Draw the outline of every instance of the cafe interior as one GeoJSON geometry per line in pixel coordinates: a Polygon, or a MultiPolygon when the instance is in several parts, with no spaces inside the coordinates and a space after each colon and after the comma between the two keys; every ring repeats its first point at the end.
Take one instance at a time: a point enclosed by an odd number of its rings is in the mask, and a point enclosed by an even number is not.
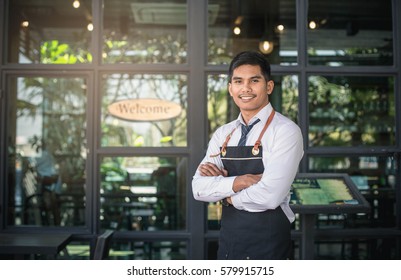
{"type": "Polygon", "coordinates": [[[275,109],[298,124],[302,131],[305,153],[291,189],[291,206],[296,216],[292,229],[292,260],[401,260],[401,4],[398,0],[149,0],[0,0],[0,259],[59,260],[216,260],[222,204],[194,201],[190,181],[204,155],[211,136],[218,127],[236,118],[239,112],[227,91],[227,72],[230,61],[239,51],[254,50],[263,53],[270,62],[275,87],[270,101],[275,109]]]}

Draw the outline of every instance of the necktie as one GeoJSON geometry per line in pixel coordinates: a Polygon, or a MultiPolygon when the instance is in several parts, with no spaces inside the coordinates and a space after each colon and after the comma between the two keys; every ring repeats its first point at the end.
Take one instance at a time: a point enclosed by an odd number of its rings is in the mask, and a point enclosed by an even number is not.
{"type": "Polygon", "coordinates": [[[239,141],[238,146],[245,146],[246,140],[247,135],[254,125],[258,123],[261,120],[259,119],[258,119],[252,123],[253,124],[247,126],[242,124],[240,125],[242,126],[241,137],[239,141]]]}

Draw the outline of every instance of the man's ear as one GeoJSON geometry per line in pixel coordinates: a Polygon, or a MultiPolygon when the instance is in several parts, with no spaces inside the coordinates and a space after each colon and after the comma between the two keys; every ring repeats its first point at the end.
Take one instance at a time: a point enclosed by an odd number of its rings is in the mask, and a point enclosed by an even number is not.
{"type": "Polygon", "coordinates": [[[230,96],[232,96],[231,89],[231,83],[228,84],[228,89],[230,96]]]}
{"type": "Polygon", "coordinates": [[[274,82],[273,80],[269,80],[267,83],[267,93],[268,95],[272,94],[274,87],[274,82]]]}

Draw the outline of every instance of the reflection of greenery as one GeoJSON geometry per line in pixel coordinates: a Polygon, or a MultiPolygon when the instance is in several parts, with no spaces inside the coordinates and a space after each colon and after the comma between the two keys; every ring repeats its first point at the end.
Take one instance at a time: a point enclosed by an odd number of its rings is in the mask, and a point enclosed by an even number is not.
{"type": "Polygon", "coordinates": [[[101,126],[102,130],[102,134],[103,133],[110,136],[106,139],[108,140],[107,143],[103,137],[102,139],[102,146],[112,145],[112,143],[128,143],[127,135],[126,134],[123,128],[106,124],[102,122],[101,126]]]}
{"type": "MultiPolygon", "coordinates": [[[[24,83],[25,87],[22,91],[28,95],[17,101],[17,117],[25,116],[34,119],[40,113],[43,120],[41,137],[35,136],[30,141],[39,142],[37,141],[45,142],[47,149],[53,153],[57,160],[62,178],[69,181],[80,180],[84,179],[85,165],[85,160],[80,153],[86,150],[85,145],[85,127],[86,95],[82,88],[84,84],[84,80],[73,78],[63,79],[43,78],[39,77],[37,78],[25,78],[24,83]],[[31,100],[38,100],[38,98],[43,101],[37,105],[31,100]]],[[[69,45],[60,43],[56,40],[44,42],[40,50],[41,63],[64,64],[70,64],[90,62],[92,58],[89,52],[80,50],[73,50],[69,45]]]]}
{"type": "Polygon", "coordinates": [[[209,60],[211,64],[229,64],[235,54],[231,51],[232,52],[227,52],[227,50],[232,50],[233,40],[224,40],[220,42],[218,42],[214,38],[218,37],[218,35],[217,34],[213,34],[213,29],[209,29],[208,53],[208,60],[209,60]]]}
{"type": "Polygon", "coordinates": [[[100,168],[102,176],[123,178],[123,180],[125,180],[127,176],[127,172],[123,167],[122,169],[123,158],[114,157],[112,158],[105,158],[102,163],[100,168]]]}
{"type": "MultiPolygon", "coordinates": [[[[393,79],[386,77],[376,77],[370,78],[366,77],[333,77],[311,76],[309,80],[309,110],[310,114],[309,131],[309,140],[311,146],[351,146],[374,145],[384,146],[395,144],[394,121],[394,110],[388,108],[394,108],[393,79]]],[[[327,158],[314,158],[311,162],[311,169],[323,171],[346,169],[357,166],[358,162],[350,162],[349,158],[341,157],[329,157],[327,158]]]]}
{"type": "Polygon", "coordinates": [[[105,34],[104,55],[104,61],[107,63],[148,63],[152,64],[157,63],[165,63],[182,64],[186,62],[187,52],[187,46],[184,28],[181,33],[174,29],[171,33],[167,30],[156,30],[154,29],[145,31],[140,29],[132,29],[130,35],[131,40],[116,40],[113,34],[105,34]]]}
{"type": "Polygon", "coordinates": [[[388,145],[394,143],[394,116],[390,115],[388,109],[394,106],[389,106],[393,101],[394,96],[390,87],[392,79],[378,77],[372,78],[348,77],[335,77],[329,78],[318,76],[311,76],[309,80],[309,92],[310,130],[309,138],[311,146],[342,146],[371,145],[388,145]],[[383,134],[388,135],[383,138],[383,134]]]}
{"type": "Polygon", "coordinates": [[[32,83],[38,89],[31,92],[30,94],[39,95],[43,98],[41,103],[37,105],[36,113],[41,114],[43,119],[42,136],[42,141],[44,140],[48,149],[52,152],[57,159],[60,166],[61,175],[67,180],[77,180],[82,179],[85,169],[85,159],[81,157],[81,152],[85,150],[85,124],[86,96],[82,89],[83,79],[59,79],[25,78],[25,85],[29,88],[32,83]]]}
{"type": "MultiPolygon", "coordinates": [[[[85,160],[81,154],[85,149],[85,125],[86,95],[82,88],[84,81],[79,78],[59,78],[55,79],[51,78],[34,77],[23,79],[23,85],[18,94],[16,118],[24,116],[33,120],[40,117],[42,120],[42,131],[39,131],[40,136],[36,135],[28,141],[44,142],[47,148],[56,157],[61,175],[64,180],[79,180],[83,179],[85,168],[85,160]]],[[[52,52],[47,49],[42,49],[43,53],[41,55],[44,60],[47,56],[49,61],[57,61],[56,57],[68,48],[61,47],[54,43],[53,48],[60,50],[52,52]]]]}
{"type": "Polygon", "coordinates": [[[230,114],[232,106],[234,106],[231,98],[228,93],[227,86],[227,76],[225,75],[223,76],[209,76],[208,83],[209,92],[208,95],[208,110],[209,132],[209,136],[219,127],[229,121],[231,121],[232,116],[230,114]]]}
{"type": "Polygon", "coordinates": [[[347,55],[351,55],[362,54],[366,55],[369,54],[369,55],[381,53],[380,52],[378,48],[368,48],[352,47],[348,47],[350,48],[346,48],[342,51],[347,55]]]}
{"type": "Polygon", "coordinates": [[[275,108],[283,114],[288,117],[295,122],[299,121],[298,120],[298,81],[297,76],[286,75],[288,76],[282,76],[280,83],[280,88],[281,92],[275,92],[272,94],[281,94],[282,101],[281,108],[275,108]]]}
{"type": "Polygon", "coordinates": [[[348,109],[346,105],[350,102],[350,90],[344,86],[340,86],[329,82],[324,77],[312,76],[309,81],[309,99],[311,120],[310,125],[310,142],[312,146],[317,144],[321,145],[336,146],[340,146],[345,139],[349,139],[349,130],[344,131],[338,123],[339,120],[344,120],[348,109]]]}
{"type": "Polygon", "coordinates": [[[309,164],[311,170],[315,170],[321,172],[331,172],[334,170],[345,170],[349,168],[350,168],[350,162],[349,158],[345,157],[311,157],[309,164]]]}
{"type": "Polygon", "coordinates": [[[35,118],[37,111],[37,106],[29,101],[27,100],[23,100],[19,99],[18,101],[17,99],[17,113],[16,117],[18,118],[23,116],[35,118]]]}
{"type": "Polygon", "coordinates": [[[87,63],[92,61],[92,56],[88,51],[80,49],[74,50],[67,44],[62,44],[55,40],[47,41],[43,43],[40,50],[41,56],[41,63],[48,64],[70,64],[83,63],[87,63]]]}
{"type": "Polygon", "coordinates": [[[328,56],[323,56],[318,53],[318,49],[311,47],[308,48],[308,55],[310,58],[309,62],[313,64],[324,64],[328,65],[331,63],[335,63],[341,65],[352,65],[350,66],[359,65],[391,65],[393,62],[393,55],[392,42],[390,39],[385,45],[381,46],[377,45],[378,46],[363,47],[359,46],[353,47],[349,47],[331,46],[329,51],[333,54],[328,56]]]}

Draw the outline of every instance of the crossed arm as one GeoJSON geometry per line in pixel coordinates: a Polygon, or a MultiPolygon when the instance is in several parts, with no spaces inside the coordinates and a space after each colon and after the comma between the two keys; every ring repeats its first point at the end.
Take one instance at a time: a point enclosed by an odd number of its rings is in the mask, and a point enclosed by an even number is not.
{"type": "MultiPolygon", "coordinates": [[[[263,174],[247,174],[239,176],[228,176],[228,172],[224,169],[222,161],[219,157],[214,157],[206,156],[198,167],[192,181],[192,187],[194,198],[199,201],[208,202],[215,202],[225,198],[239,210],[245,210],[251,212],[258,212],[276,208],[289,199],[290,188],[297,171],[299,163],[303,155],[303,143],[301,131],[293,124],[290,123],[280,126],[280,129],[275,129],[266,141],[263,152],[264,155],[263,160],[264,170],[263,174]]],[[[223,140],[212,138],[206,155],[212,155],[219,150],[219,144],[223,140]]]]}
{"type": "MultiPolygon", "coordinates": [[[[236,176],[233,183],[232,189],[235,193],[247,188],[254,184],[255,184],[261,180],[262,176],[262,174],[243,174],[245,175],[236,176]]],[[[199,165],[198,169],[200,173],[200,175],[205,176],[220,176],[227,177],[228,173],[226,169],[221,169],[214,164],[214,163],[207,162],[199,165]]],[[[232,204],[231,199],[231,197],[227,197],[227,202],[231,204],[232,204]]]]}

